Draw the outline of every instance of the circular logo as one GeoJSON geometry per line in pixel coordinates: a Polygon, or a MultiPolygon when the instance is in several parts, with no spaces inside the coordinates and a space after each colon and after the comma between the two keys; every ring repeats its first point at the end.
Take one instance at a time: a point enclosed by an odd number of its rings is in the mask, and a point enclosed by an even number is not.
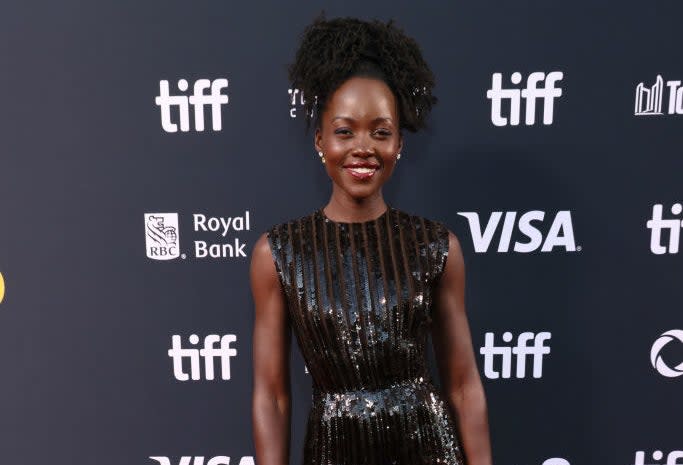
{"type": "Polygon", "coordinates": [[[663,333],[654,343],[651,349],[650,357],[652,366],[662,375],[666,377],[674,377],[683,376],[683,362],[673,368],[668,366],[664,361],[660,354],[663,348],[669,343],[676,339],[679,343],[683,343],[683,330],[675,329],[663,333]]]}
{"type": "Polygon", "coordinates": [[[3,277],[1,271],[0,274],[0,304],[3,300],[5,291],[5,286],[3,277]]]}

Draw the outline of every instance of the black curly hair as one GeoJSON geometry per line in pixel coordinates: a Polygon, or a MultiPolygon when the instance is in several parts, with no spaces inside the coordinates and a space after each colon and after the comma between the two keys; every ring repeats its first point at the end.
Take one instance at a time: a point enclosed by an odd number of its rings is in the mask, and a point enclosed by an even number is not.
{"type": "Polygon", "coordinates": [[[288,66],[288,75],[292,86],[303,93],[307,131],[312,123],[317,127],[328,98],[344,81],[353,76],[365,76],[380,79],[386,83],[394,94],[398,105],[399,127],[414,133],[426,126],[426,119],[437,98],[431,94],[435,83],[433,73],[424,59],[417,42],[395,26],[393,18],[386,23],[377,20],[365,21],[355,18],[339,18],[326,20],[323,10],[303,32],[302,40],[293,63],[288,66]]]}

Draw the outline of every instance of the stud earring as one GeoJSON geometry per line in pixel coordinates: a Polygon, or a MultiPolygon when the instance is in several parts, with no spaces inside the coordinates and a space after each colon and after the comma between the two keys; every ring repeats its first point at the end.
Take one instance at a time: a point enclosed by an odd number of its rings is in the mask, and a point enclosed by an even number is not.
{"type": "Polygon", "coordinates": [[[324,155],[322,151],[320,151],[318,152],[320,159],[321,157],[321,161],[324,165],[325,162],[325,158],[324,155]]]}
{"type": "Polygon", "coordinates": [[[396,158],[398,159],[396,160],[400,159],[401,155],[401,153],[398,153],[396,158]]]}

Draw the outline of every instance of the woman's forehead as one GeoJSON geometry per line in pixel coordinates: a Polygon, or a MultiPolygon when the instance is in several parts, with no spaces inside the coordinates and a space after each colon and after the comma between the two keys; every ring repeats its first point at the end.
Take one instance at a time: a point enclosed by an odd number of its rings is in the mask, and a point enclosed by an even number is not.
{"type": "Polygon", "coordinates": [[[330,97],[326,111],[330,119],[353,119],[366,118],[395,120],[397,115],[396,102],[393,93],[387,84],[380,80],[371,78],[353,77],[344,82],[330,97]]]}

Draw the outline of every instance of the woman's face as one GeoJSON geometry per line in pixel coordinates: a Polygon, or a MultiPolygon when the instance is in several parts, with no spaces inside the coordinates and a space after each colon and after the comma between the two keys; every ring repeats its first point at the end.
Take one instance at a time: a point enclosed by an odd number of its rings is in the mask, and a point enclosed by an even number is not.
{"type": "Polygon", "coordinates": [[[402,147],[402,139],[399,129],[397,105],[392,91],[382,80],[365,77],[352,77],[347,80],[330,96],[315,133],[315,146],[317,151],[322,151],[325,157],[325,167],[333,182],[333,194],[349,196],[356,200],[371,197],[379,194],[382,185],[391,177],[396,161],[396,157],[402,147]],[[370,169],[353,169],[352,165],[367,165],[370,169]]]}

